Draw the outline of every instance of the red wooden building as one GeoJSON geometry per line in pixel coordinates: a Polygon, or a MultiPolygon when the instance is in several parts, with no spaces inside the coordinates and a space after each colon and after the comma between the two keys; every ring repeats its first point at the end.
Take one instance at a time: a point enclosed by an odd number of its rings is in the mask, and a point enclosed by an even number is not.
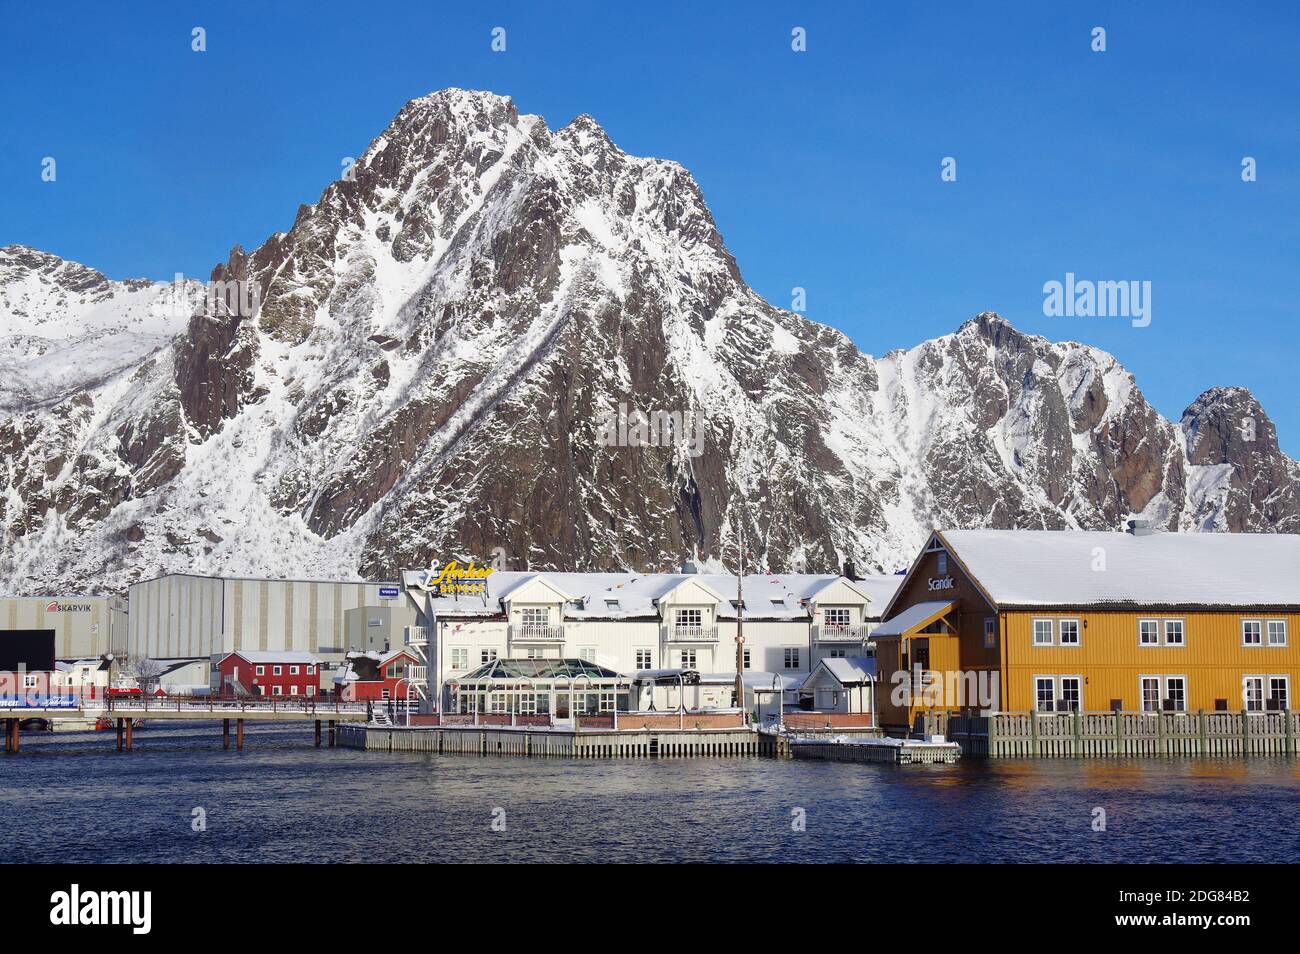
{"type": "Polygon", "coordinates": [[[289,651],[241,651],[226,655],[218,664],[219,690],[222,695],[255,695],[290,698],[297,697],[316,698],[320,693],[320,661],[310,653],[289,651]]]}
{"type": "Polygon", "coordinates": [[[409,695],[412,700],[418,699],[418,693],[410,684],[410,667],[418,662],[416,656],[405,648],[382,653],[348,653],[346,664],[333,679],[341,701],[404,701],[409,695]]]}

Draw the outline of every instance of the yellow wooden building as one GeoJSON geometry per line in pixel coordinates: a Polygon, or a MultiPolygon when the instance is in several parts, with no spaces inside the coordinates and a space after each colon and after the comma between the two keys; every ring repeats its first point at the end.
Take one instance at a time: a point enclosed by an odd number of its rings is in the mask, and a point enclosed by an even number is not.
{"type": "Polygon", "coordinates": [[[1134,520],[1128,532],[992,530],[935,531],[908,572],[874,634],[877,660],[877,709],[882,726],[912,726],[922,711],[1256,711],[1291,708],[1291,687],[1300,674],[1300,562],[1300,535],[1159,533],[1134,520]]]}

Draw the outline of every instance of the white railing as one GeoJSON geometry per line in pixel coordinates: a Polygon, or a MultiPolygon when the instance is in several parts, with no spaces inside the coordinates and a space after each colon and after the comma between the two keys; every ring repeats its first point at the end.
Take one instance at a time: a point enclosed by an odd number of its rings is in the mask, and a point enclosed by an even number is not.
{"type": "Polygon", "coordinates": [[[869,639],[869,627],[864,624],[831,624],[813,627],[814,640],[821,642],[861,642],[869,639]]]}
{"type": "Polygon", "coordinates": [[[413,682],[423,682],[427,681],[427,676],[428,666],[411,665],[408,670],[408,677],[413,682]]]}
{"type": "Polygon", "coordinates": [[[663,637],[666,642],[718,642],[718,631],[716,626],[709,626],[686,624],[673,624],[663,628],[663,637]]]}
{"type": "Polygon", "coordinates": [[[411,645],[420,646],[428,644],[428,628],[421,626],[413,626],[405,628],[405,636],[407,645],[411,645]]]}
{"type": "Polygon", "coordinates": [[[510,624],[509,629],[509,639],[513,642],[561,642],[565,639],[563,626],[557,626],[534,624],[524,624],[520,625],[510,624]]]}

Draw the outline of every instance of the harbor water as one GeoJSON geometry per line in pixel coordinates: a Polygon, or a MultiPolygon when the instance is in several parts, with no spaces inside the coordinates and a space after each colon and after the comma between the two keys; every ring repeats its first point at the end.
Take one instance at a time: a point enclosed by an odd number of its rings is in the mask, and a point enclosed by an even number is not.
{"type": "Polygon", "coordinates": [[[589,761],[372,752],[312,747],[311,726],[253,726],[247,731],[244,751],[222,750],[219,725],[153,725],[137,731],[134,753],[115,753],[112,733],[24,733],[21,752],[0,759],[0,857],[9,862],[545,862],[550,861],[1295,862],[1300,855],[1300,762],[1285,758],[1007,760],[907,766],[739,758],[589,761]]]}

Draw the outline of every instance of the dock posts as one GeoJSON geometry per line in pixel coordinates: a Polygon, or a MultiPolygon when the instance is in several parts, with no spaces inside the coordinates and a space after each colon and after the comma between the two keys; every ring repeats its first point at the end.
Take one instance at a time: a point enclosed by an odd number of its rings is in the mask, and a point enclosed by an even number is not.
{"type": "Polygon", "coordinates": [[[244,720],[240,718],[236,720],[236,748],[242,752],[244,736],[244,720]]]}
{"type": "Polygon", "coordinates": [[[230,719],[226,718],[222,720],[222,733],[223,749],[228,751],[230,744],[230,719]]]}
{"type": "Polygon", "coordinates": [[[336,724],[335,720],[328,720],[328,747],[332,748],[335,747],[336,741],[336,724]]]}
{"type": "Polygon", "coordinates": [[[318,719],[314,721],[314,743],[317,748],[321,747],[322,737],[322,731],[321,720],[318,719]]]}
{"type": "Polygon", "coordinates": [[[125,747],[127,752],[133,751],[133,720],[129,719],[125,719],[125,747]]]}
{"type": "Polygon", "coordinates": [[[124,720],[119,717],[116,721],[116,748],[118,752],[123,751],[124,743],[124,720]]]}
{"type": "Polygon", "coordinates": [[[8,719],[6,722],[6,752],[17,753],[20,751],[20,739],[21,729],[20,720],[16,719],[8,719]]]}

